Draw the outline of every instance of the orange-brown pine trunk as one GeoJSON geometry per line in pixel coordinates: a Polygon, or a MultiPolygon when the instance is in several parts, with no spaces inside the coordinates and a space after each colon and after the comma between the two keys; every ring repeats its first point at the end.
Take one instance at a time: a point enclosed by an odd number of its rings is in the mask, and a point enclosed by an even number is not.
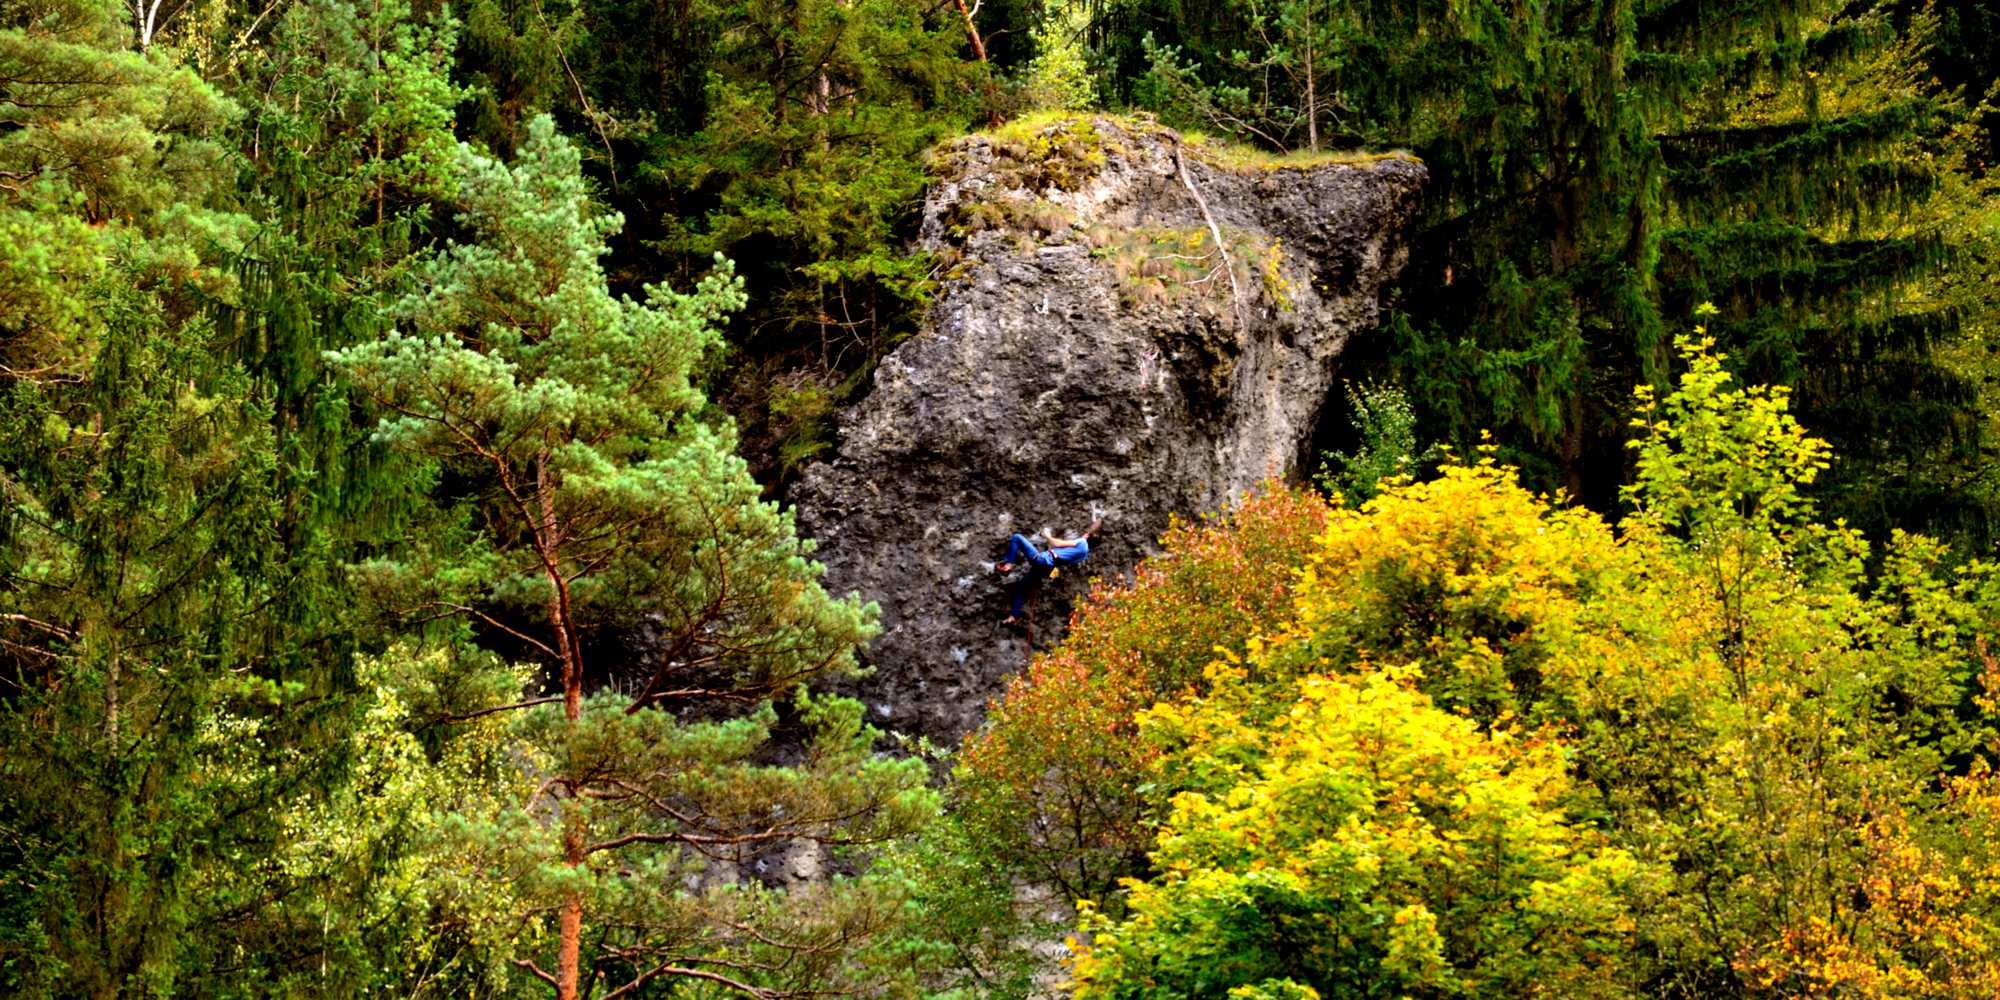
{"type": "MultiPolygon", "coordinates": [[[[568,582],[561,570],[560,546],[563,539],[556,515],[554,489],[544,453],[537,461],[537,490],[541,507],[542,529],[538,534],[543,548],[543,564],[553,586],[548,609],[561,660],[565,718],[573,738],[580,715],[582,672],[580,644],[572,621],[568,582]]],[[[560,919],[557,979],[558,1000],[579,1000],[582,895],[573,888],[565,893],[560,919]]],[[[571,869],[580,868],[586,860],[584,820],[576,804],[577,784],[570,782],[564,798],[564,858],[571,869]]]]}
{"type": "MultiPolygon", "coordinates": [[[[582,915],[582,895],[575,890],[570,890],[565,898],[560,920],[559,954],[557,974],[558,1000],[579,1000],[580,946],[582,915]]],[[[583,859],[583,839],[580,819],[565,819],[566,827],[564,840],[566,859],[571,867],[581,866],[583,859]]]]}

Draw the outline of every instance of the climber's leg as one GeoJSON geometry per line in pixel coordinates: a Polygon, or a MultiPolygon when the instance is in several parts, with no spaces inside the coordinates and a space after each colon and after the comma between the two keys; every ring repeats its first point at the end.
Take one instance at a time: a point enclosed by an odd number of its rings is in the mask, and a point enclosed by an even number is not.
{"type": "Polygon", "coordinates": [[[1011,610],[1009,615],[1001,624],[1012,625],[1019,621],[1024,612],[1026,600],[1031,589],[1040,585],[1047,575],[1040,561],[1036,561],[1028,574],[1013,587],[1011,610]]]}
{"type": "Polygon", "coordinates": [[[1017,533],[1010,538],[1005,551],[1000,561],[996,562],[994,568],[996,572],[1003,573],[1010,572],[1023,557],[1024,538],[1017,533]]]}
{"type": "Polygon", "coordinates": [[[1008,573],[1024,561],[1039,564],[1044,560],[1036,557],[1045,555],[1035,548],[1031,540],[1016,532],[1010,538],[1006,551],[1001,560],[995,564],[995,572],[1008,573]]]}

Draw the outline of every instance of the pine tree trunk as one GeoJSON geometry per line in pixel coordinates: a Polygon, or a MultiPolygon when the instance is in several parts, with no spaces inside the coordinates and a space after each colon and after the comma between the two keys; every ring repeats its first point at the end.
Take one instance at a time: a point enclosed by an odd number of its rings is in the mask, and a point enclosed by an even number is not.
{"type": "MultiPolygon", "coordinates": [[[[580,645],[571,620],[570,597],[559,550],[563,539],[555,509],[554,484],[547,470],[547,454],[538,455],[536,492],[540,507],[541,529],[537,534],[542,548],[541,560],[552,587],[548,611],[561,660],[564,710],[570,736],[574,737],[580,715],[582,677],[580,645]]],[[[565,894],[560,920],[557,978],[558,1000],[579,1000],[582,896],[573,888],[565,894]]],[[[563,847],[566,864],[573,869],[581,867],[586,859],[583,818],[575,803],[578,783],[572,780],[565,782],[563,847]]]]}
{"type": "Polygon", "coordinates": [[[549,610],[550,623],[557,644],[556,649],[561,661],[565,717],[573,725],[580,716],[581,678],[581,653],[577,635],[571,619],[571,603],[567,580],[562,569],[561,545],[565,540],[556,514],[554,494],[555,485],[547,469],[548,456],[545,452],[536,459],[536,493],[541,523],[537,536],[541,550],[539,556],[551,586],[549,610]]]}
{"type": "Polygon", "coordinates": [[[954,0],[955,5],[962,18],[969,41],[979,62],[984,63],[988,62],[987,54],[983,39],[974,22],[971,11],[963,0],[954,0]]]}
{"type": "MultiPolygon", "coordinates": [[[[964,0],[954,0],[955,5],[962,18],[968,38],[978,61],[984,66],[989,62],[983,39],[974,22],[972,12],[964,0]]],[[[989,125],[995,127],[1001,124],[996,87],[989,67],[986,77],[987,112],[989,125]]]]}
{"type": "MultiPolygon", "coordinates": [[[[565,895],[560,921],[557,985],[559,1000],[578,1000],[582,901],[581,893],[571,888],[565,895]]],[[[570,783],[562,800],[564,829],[563,842],[565,862],[571,869],[580,868],[585,861],[583,820],[576,801],[576,784],[570,783]]],[[[574,736],[580,712],[580,670],[573,670],[571,665],[576,658],[573,647],[564,636],[565,711],[570,735],[574,736]]]]}
{"type": "MultiPolygon", "coordinates": [[[[573,889],[566,896],[560,919],[559,953],[557,975],[558,1000],[578,1000],[579,995],[582,900],[580,893],[573,889]]],[[[580,867],[584,860],[584,837],[580,813],[571,808],[566,810],[564,840],[566,862],[573,868],[580,867]]],[[[564,799],[566,804],[574,800],[564,799]]]]}

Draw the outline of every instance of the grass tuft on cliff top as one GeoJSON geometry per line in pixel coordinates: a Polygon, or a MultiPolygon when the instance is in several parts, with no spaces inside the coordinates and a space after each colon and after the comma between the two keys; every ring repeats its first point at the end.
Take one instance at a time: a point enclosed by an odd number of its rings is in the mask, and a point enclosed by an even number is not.
{"type": "MultiPolygon", "coordinates": [[[[1393,159],[1417,160],[1416,155],[1408,151],[1324,150],[1317,152],[1298,150],[1281,153],[1230,141],[1194,130],[1178,132],[1186,148],[1202,161],[1216,167],[1241,171],[1299,169],[1338,164],[1358,165],[1393,159]]],[[[1105,121],[1133,134],[1158,134],[1172,131],[1151,116],[1096,112],[1044,110],[1022,114],[998,126],[976,132],[1006,146],[1017,147],[1037,142],[1063,123],[1105,121]]]]}
{"type": "Polygon", "coordinates": [[[1396,159],[1418,161],[1418,156],[1406,150],[1371,151],[1361,150],[1322,150],[1317,152],[1298,150],[1280,153],[1249,145],[1232,142],[1193,130],[1180,133],[1187,148],[1205,162],[1218,167],[1243,170],[1303,169],[1334,164],[1357,165],[1396,159]]]}

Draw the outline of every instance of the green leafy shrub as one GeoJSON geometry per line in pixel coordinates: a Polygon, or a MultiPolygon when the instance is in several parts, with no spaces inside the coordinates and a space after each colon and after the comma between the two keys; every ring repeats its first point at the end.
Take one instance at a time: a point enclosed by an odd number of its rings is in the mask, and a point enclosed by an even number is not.
{"type": "Polygon", "coordinates": [[[1343,390],[1353,414],[1353,423],[1361,438],[1355,453],[1326,453],[1314,481],[1322,490],[1344,496],[1349,503],[1358,505],[1377,494],[1386,480],[1415,473],[1422,464],[1435,458],[1436,447],[1418,448],[1415,414],[1406,392],[1393,383],[1366,381],[1346,384],[1343,390]]]}

